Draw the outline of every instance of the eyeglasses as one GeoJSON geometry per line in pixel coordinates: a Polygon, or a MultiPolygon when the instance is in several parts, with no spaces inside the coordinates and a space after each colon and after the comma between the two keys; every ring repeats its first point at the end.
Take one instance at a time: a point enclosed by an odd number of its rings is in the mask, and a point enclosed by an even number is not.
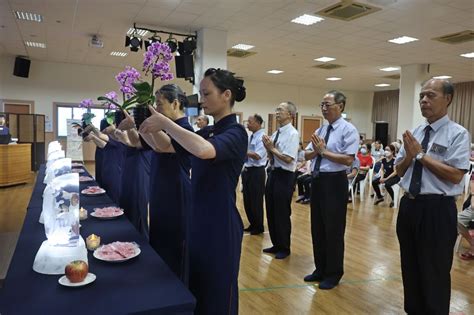
{"type": "Polygon", "coordinates": [[[320,105],[321,109],[326,108],[328,108],[337,104],[339,103],[327,103],[324,102],[320,103],[320,105]]]}

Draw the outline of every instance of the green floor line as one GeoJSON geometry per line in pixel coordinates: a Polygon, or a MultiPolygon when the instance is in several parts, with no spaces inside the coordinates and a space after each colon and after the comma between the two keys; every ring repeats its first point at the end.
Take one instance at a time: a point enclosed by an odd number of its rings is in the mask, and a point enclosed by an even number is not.
{"type": "MultiPolygon", "coordinates": [[[[315,283],[310,284],[292,285],[286,285],[270,287],[258,288],[243,288],[238,291],[242,292],[265,292],[283,289],[294,289],[312,287],[317,288],[319,284],[315,283]]],[[[382,281],[401,281],[401,278],[393,276],[394,277],[386,277],[373,279],[351,280],[343,280],[339,283],[344,284],[356,284],[373,282],[382,281]]]]}

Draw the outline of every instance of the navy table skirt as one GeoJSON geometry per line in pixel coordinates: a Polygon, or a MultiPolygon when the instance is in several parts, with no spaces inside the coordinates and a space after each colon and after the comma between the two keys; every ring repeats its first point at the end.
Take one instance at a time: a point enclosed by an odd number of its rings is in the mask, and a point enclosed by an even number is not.
{"type": "MultiPolygon", "coordinates": [[[[195,299],[189,291],[180,281],[124,216],[113,220],[101,220],[91,217],[81,222],[81,234],[84,239],[92,233],[99,235],[103,244],[116,241],[133,241],[139,244],[141,251],[139,256],[123,263],[108,263],[95,259],[89,251],[89,270],[97,276],[95,282],[83,287],[74,288],[64,287],[57,282],[61,275],[45,275],[34,272],[32,268],[36,253],[42,243],[46,238],[43,225],[38,222],[42,206],[42,201],[44,165],[38,173],[37,182],[30,201],[24,223],[3,287],[0,291],[0,315],[17,314],[192,314],[195,306],[195,299]]],[[[107,196],[86,197],[81,195],[81,205],[90,213],[93,208],[111,205],[115,206],[107,196]]],[[[81,184],[81,189],[98,183],[92,182],[85,185],[81,184]]]]}

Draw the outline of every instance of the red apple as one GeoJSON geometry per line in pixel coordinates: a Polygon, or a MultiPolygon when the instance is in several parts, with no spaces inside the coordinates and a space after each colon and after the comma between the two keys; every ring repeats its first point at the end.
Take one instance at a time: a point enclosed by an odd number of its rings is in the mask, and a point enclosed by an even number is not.
{"type": "Polygon", "coordinates": [[[65,268],[65,274],[69,281],[72,283],[82,282],[84,280],[88,273],[88,267],[87,263],[81,260],[77,260],[70,262],[65,268]]]}

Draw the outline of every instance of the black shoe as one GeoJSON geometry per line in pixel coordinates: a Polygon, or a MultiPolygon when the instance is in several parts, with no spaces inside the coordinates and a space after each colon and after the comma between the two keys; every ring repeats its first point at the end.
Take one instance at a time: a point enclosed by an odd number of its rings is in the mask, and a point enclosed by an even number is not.
{"type": "Polygon", "coordinates": [[[377,199],[374,203],[374,205],[377,205],[385,200],[384,199],[382,196],[381,198],[377,198],[377,199]]]}
{"type": "Polygon", "coordinates": [[[304,281],[307,282],[319,282],[323,281],[323,276],[318,273],[312,273],[314,274],[310,274],[304,277],[304,281]]]}
{"type": "Polygon", "coordinates": [[[250,232],[254,229],[250,226],[246,228],[242,231],[246,232],[250,232]]]}
{"type": "Polygon", "coordinates": [[[263,234],[264,230],[262,229],[258,229],[250,231],[250,235],[258,235],[263,234]]]}
{"type": "Polygon", "coordinates": [[[324,290],[330,290],[337,286],[339,284],[329,280],[323,280],[319,285],[319,289],[324,290]]]}
{"type": "Polygon", "coordinates": [[[311,200],[308,198],[304,199],[302,202],[301,200],[301,204],[309,204],[311,200]]]}
{"type": "Polygon", "coordinates": [[[349,198],[347,201],[347,203],[352,203],[352,199],[349,198]]]}
{"type": "Polygon", "coordinates": [[[394,207],[394,202],[392,202],[394,201],[390,202],[390,206],[391,208],[394,207]]]}
{"type": "Polygon", "coordinates": [[[289,250],[285,250],[283,251],[278,251],[275,256],[275,259],[283,259],[289,256],[290,255],[290,251],[289,250]]]}
{"type": "Polygon", "coordinates": [[[266,253],[270,253],[274,254],[278,252],[279,252],[278,248],[274,246],[272,247],[271,247],[263,249],[263,252],[266,253]]]}

